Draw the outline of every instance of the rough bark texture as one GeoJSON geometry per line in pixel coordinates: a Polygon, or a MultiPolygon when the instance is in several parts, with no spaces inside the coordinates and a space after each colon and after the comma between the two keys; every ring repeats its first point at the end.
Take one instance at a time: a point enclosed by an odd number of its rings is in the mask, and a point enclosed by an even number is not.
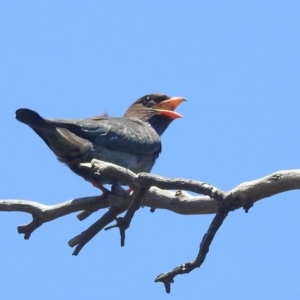
{"type": "Polygon", "coordinates": [[[170,179],[147,173],[136,174],[124,168],[97,160],[93,160],[91,164],[82,164],[82,168],[88,169],[93,177],[104,175],[112,176],[129,185],[132,193],[124,193],[123,189],[117,186],[113,188],[113,192],[105,195],[86,197],[74,199],[55,205],[50,206],[31,201],[11,199],[0,200],[0,211],[16,211],[30,213],[33,218],[32,222],[26,225],[18,226],[18,232],[24,235],[24,239],[29,239],[34,230],[44,223],[74,212],[80,212],[77,216],[79,220],[83,220],[99,209],[108,208],[110,209],[97,221],[86,230],[70,240],[69,245],[75,248],[73,255],[77,255],[84,246],[98,233],[103,229],[120,228],[121,246],[125,245],[125,234],[136,211],[141,206],[146,206],[152,209],[166,209],[179,214],[216,214],[201,242],[198,254],[194,261],[182,264],[170,271],[160,274],[154,281],[164,283],[165,288],[168,293],[176,275],[187,273],[202,265],[215,235],[230,211],[243,207],[247,213],[255,202],[279,193],[300,188],[300,170],[292,170],[280,171],[259,179],[243,183],[227,192],[222,191],[206,183],[187,179],[170,179]],[[191,196],[187,191],[202,194],[198,196],[191,196]],[[117,216],[126,211],[124,218],[117,216]],[[114,225],[107,227],[112,221],[117,221],[114,225]]]}

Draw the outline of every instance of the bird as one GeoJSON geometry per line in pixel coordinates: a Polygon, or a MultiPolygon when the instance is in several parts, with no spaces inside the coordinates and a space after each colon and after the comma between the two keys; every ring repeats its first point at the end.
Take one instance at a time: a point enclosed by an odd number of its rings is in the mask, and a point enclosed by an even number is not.
{"type": "Polygon", "coordinates": [[[130,105],[128,109],[122,117],[110,117],[105,115],[82,119],[45,119],[36,112],[26,108],[21,108],[16,111],[16,119],[32,128],[41,138],[57,157],[59,161],[65,164],[75,173],[99,188],[104,192],[108,190],[102,186],[108,184],[124,184],[115,178],[108,176],[100,176],[96,179],[91,177],[87,170],[80,167],[81,163],[91,162],[92,158],[118,165],[137,173],[144,172],[150,172],[158,157],[162,149],[161,142],[161,136],[173,120],[183,117],[175,111],[178,105],[186,100],[182,97],[171,97],[164,94],[148,94],[140,98],[130,105]]]}

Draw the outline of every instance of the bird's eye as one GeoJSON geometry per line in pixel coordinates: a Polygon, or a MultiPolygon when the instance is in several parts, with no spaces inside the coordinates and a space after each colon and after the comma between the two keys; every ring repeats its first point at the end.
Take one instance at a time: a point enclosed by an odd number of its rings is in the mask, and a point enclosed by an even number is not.
{"type": "Polygon", "coordinates": [[[144,97],[143,101],[143,105],[147,107],[150,107],[154,105],[155,104],[153,100],[151,100],[150,96],[145,96],[147,97],[144,97]]]}
{"type": "Polygon", "coordinates": [[[145,96],[147,97],[144,97],[143,101],[143,105],[144,103],[145,105],[150,101],[150,97],[149,96],[145,96]]]}

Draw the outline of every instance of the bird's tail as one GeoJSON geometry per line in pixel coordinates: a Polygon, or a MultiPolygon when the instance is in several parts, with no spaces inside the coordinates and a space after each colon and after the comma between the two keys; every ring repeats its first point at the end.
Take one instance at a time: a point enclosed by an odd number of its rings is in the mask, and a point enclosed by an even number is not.
{"type": "Polygon", "coordinates": [[[55,129],[57,128],[48,121],[43,118],[37,113],[36,112],[29,109],[18,109],[16,112],[16,119],[19,121],[28,125],[33,129],[38,131],[39,132],[43,132],[51,134],[55,134],[55,129]]]}
{"type": "Polygon", "coordinates": [[[23,123],[27,124],[29,126],[41,137],[51,150],[55,153],[59,160],[69,164],[69,159],[82,155],[82,152],[88,151],[90,143],[87,141],[74,134],[67,129],[63,127],[63,124],[58,125],[53,123],[49,120],[43,118],[37,113],[29,109],[18,109],[16,112],[16,119],[23,123]]]}

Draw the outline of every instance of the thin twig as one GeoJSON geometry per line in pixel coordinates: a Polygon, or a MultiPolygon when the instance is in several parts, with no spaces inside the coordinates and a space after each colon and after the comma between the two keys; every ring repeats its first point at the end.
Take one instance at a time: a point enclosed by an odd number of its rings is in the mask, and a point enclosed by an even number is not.
{"type": "Polygon", "coordinates": [[[124,211],[126,210],[124,209],[123,211],[116,207],[111,207],[102,217],[87,229],[80,234],[73,238],[68,242],[69,246],[72,247],[76,246],[76,247],[72,254],[73,255],[77,256],[81,250],[85,245],[87,243],[106,226],[114,220],[117,216],[118,215],[124,211]]]}
{"type": "Polygon", "coordinates": [[[157,175],[146,173],[139,173],[137,179],[139,183],[143,186],[155,186],[162,189],[176,189],[189,191],[201,194],[210,196],[210,198],[220,201],[224,198],[224,192],[211,185],[204,182],[197,181],[188,179],[174,178],[175,179],[165,178],[157,175]]]}
{"type": "Polygon", "coordinates": [[[33,219],[31,223],[25,225],[21,225],[17,227],[18,233],[20,234],[24,234],[24,239],[27,240],[29,239],[34,230],[40,227],[44,222],[39,219],[38,217],[33,215],[33,219]]]}
{"type": "Polygon", "coordinates": [[[180,274],[185,274],[190,272],[196,268],[200,267],[204,261],[209,250],[209,246],[210,246],[216,233],[220,227],[227,216],[229,211],[222,207],[215,216],[201,242],[198,254],[194,261],[185,263],[178,266],[169,272],[163,273],[157,276],[154,282],[161,282],[164,284],[166,292],[170,294],[171,285],[174,281],[174,277],[180,274]]]}
{"type": "Polygon", "coordinates": [[[130,204],[124,217],[120,217],[116,219],[117,223],[115,225],[105,228],[105,230],[108,230],[114,228],[119,228],[121,240],[121,246],[122,248],[125,244],[125,232],[129,227],[135,212],[139,207],[142,198],[147,191],[148,190],[144,188],[140,188],[133,196],[133,199],[130,204]]]}
{"type": "Polygon", "coordinates": [[[28,239],[34,230],[44,223],[74,212],[85,211],[78,216],[83,219],[99,209],[110,207],[109,211],[85,231],[71,240],[68,245],[75,247],[73,254],[77,255],[85,244],[89,241],[100,231],[115,219],[117,220],[117,227],[123,228],[121,232],[121,243],[125,238],[125,231],[129,226],[136,210],[141,205],[150,207],[152,211],[159,208],[169,210],[181,214],[202,214],[217,213],[211,225],[202,240],[197,258],[193,261],[179,266],[171,271],[160,275],[156,278],[156,282],[163,282],[167,292],[170,292],[170,286],[176,275],[188,273],[202,264],[207,254],[215,234],[226,217],[228,212],[240,208],[249,209],[255,202],[279,193],[300,188],[300,170],[294,170],[280,171],[259,179],[243,183],[226,193],[206,183],[187,179],[171,179],[151,174],[144,173],[136,174],[123,168],[107,163],[93,160],[92,164],[85,164],[81,166],[91,171],[89,176],[98,178],[100,174],[115,178],[131,187],[134,192],[135,197],[125,197],[118,193],[110,193],[104,197],[87,197],[75,199],[55,205],[49,206],[31,201],[9,199],[0,201],[0,211],[19,211],[29,213],[33,216],[32,222],[18,227],[18,232],[24,234],[24,238],[28,239]],[[191,196],[183,190],[201,193],[208,196],[191,196]],[[128,209],[124,218],[116,217],[128,209]],[[178,190],[176,192],[159,189],[159,188],[178,190]]]}

